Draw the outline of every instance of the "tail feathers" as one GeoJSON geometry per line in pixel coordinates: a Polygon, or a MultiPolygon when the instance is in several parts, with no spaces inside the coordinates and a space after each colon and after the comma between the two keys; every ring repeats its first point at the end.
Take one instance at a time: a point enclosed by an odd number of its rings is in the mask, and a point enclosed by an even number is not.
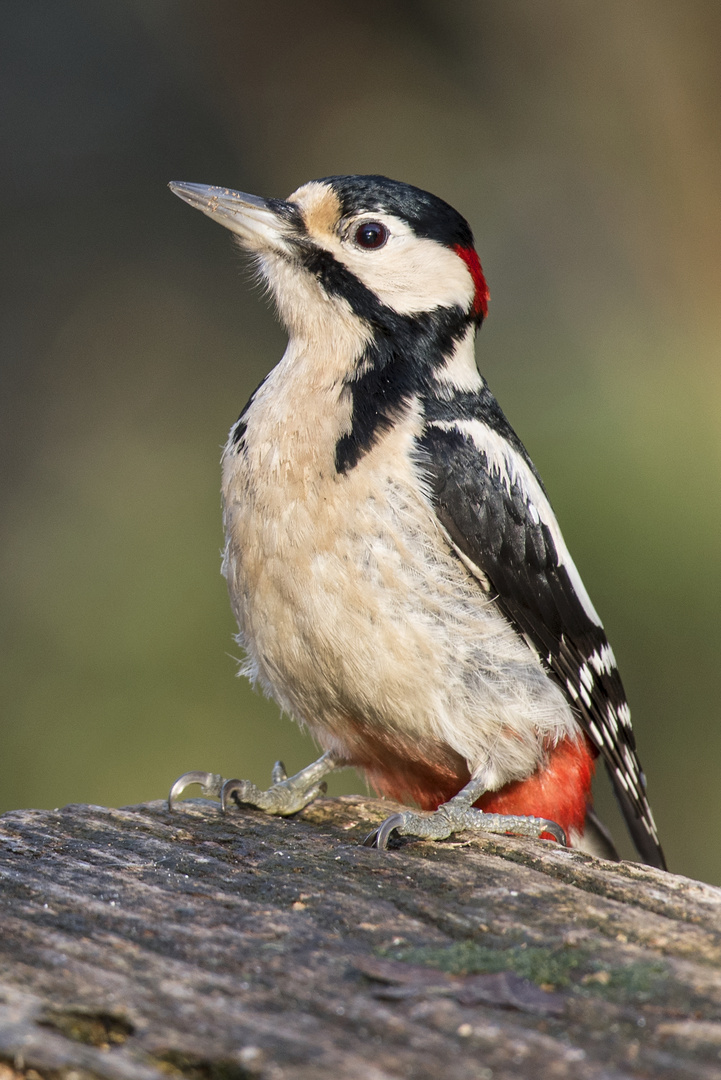
{"type": "Polygon", "coordinates": [[[609,774],[613,783],[614,791],[624,816],[629,831],[642,860],[646,864],[659,869],[667,870],[666,860],[662,849],[657,840],[651,836],[623,788],[616,780],[610,768],[609,774]]]}

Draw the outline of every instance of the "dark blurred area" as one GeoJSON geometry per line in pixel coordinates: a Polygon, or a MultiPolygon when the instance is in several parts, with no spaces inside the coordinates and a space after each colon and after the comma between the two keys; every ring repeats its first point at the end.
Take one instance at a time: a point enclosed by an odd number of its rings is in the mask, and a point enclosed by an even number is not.
{"type": "MultiPolygon", "coordinates": [[[[721,884],[721,727],[719,723],[721,567],[721,137],[721,6],[714,0],[681,3],[469,0],[371,0],[362,5],[114,0],[27,1],[3,7],[0,41],[0,216],[2,220],[0,633],[2,637],[1,809],[89,802],[117,805],[164,796],[177,774],[196,767],[266,783],[276,757],[295,770],[312,759],[314,747],[278,710],[237,679],[233,625],[220,573],[219,453],[226,434],[253,387],[281,355],[285,340],[227,233],[171,196],[165,185],[175,178],[283,197],[311,177],[377,171],[434,191],[462,211],[472,224],[492,295],[491,315],[479,339],[479,364],[539,467],[582,575],[607,628],[626,683],[652,802],[672,870],[721,884]]],[[[599,780],[599,806],[619,837],[624,834],[605,781],[599,780]]],[[[331,792],[364,790],[361,779],[349,773],[331,782],[331,792]]]]}

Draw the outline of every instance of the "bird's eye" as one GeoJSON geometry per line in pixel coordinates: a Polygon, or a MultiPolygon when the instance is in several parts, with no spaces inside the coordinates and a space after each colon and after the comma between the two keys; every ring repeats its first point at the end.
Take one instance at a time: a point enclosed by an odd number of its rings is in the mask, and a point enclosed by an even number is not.
{"type": "Polygon", "coordinates": [[[388,238],[389,232],[385,225],[376,221],[368,221],[359,225],[355,232],[354,237],[356,243],[361,247],[367,249],[377,249],[383,246],[388,238]]]}

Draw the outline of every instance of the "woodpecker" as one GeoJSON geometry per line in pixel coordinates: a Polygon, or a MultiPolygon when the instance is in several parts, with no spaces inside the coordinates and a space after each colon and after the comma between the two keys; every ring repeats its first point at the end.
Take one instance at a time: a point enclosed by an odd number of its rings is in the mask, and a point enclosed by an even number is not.
{"type": "Polygon", "coordinates": [[[635,747],[626,697],[605,631],[567,549],[541,478],[475,364],[474,338],[488,311],[488,290],[468,222],[445,201],[413,186],[373,175],[328,177],[306,183],[286,200],[265,199],[224,188],[185,183],[169,185],[176,195],[232,231],[267,285],[289,337],[286,352],[253,394],[232,428],[222,456],[225,547],[223,569],[245,656],[243,671],[316,739],[323,756],[291,778],[277,762],[269,789],[199,771],[183,774],[170,790],[169,805],[193,782],[220,799],[282,815],[294,814],[326,788],[322,778],[336,768],[356,766],[380,794],[414,806],[392,815],[369,840],[385,848],[391,834],[441,840],[459,831],[476,830],[544,837],[614,858],[613,844],[592,810],[591,783],[597,756],[603,757],[639,856],[650,865],[666,868],[635,747]]]}

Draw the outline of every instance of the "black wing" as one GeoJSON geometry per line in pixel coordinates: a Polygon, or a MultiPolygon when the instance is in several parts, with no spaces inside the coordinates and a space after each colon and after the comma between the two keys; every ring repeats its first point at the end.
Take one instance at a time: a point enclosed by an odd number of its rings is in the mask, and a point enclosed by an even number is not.
{"type": "Polygon", "coordinates": [[[458,550],[486,576],[502,610],[521,634],[531,641],[565,693],[587,735],[603,757],[629,829],[639,853],[647,864],[666,869],[645,789],[645,781],[636,752],[625,693],[607,638],[567,551],[540,480],[526,452],[489,392],[485,393],[493,411],[483,419],[451,420],[448,415],[430,419],[419,442],[421,464],[429,478],[436,513],[458,550]]]}

